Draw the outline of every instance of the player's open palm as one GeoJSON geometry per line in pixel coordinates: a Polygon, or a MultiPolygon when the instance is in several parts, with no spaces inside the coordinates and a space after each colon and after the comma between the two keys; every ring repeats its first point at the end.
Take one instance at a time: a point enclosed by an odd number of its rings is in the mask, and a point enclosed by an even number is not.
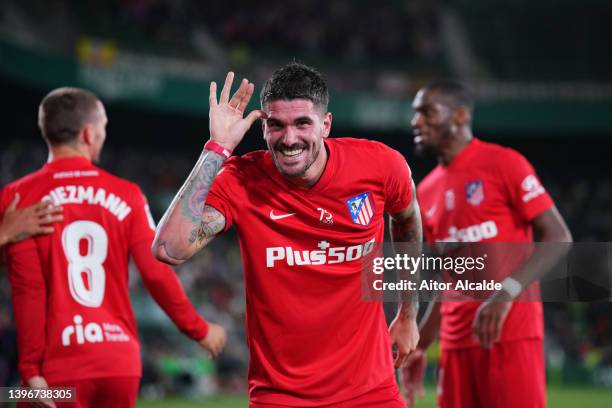
{"type": "Polygon", "coordinates": [[[424,377],[426,366],[426,359],[425,352],[421,349],[416,349],[408,358],[405,367],[400,370],[400,381],[407,404],[409,408],[414,407],[417,398],[421,399],[425,396],[424,387],[424,377]]]}
{"type": "Polygon", "coordinates": [[[211,358],[216,358],[224,348],[226,341],[226,334],[225,330],[222,326],[209,322],[208,332],[205,338],[199,341],[201,347],[208,351],[211,358]]]}
{"type": "Polygon", "coordinates": [[[18,193],[16,196],[7,208],[3,217],[0,223],[7,237],[9,242],[16,242],[31,236],[41,234],[49,234],[54,230],[51,224],[64,220],[61,214],[62,208],[58,206],[54,206],[48,202],[40,202],[19,210],[16,209],[20,197],[18,193]]]}
{"type": "Polygon", "coordinates": [[[244,112],[254,92],[254,84],[249,82],[247,79],[243,79],[238,89],[230,99],[230,93],[234,77],[234,72],[228,72],[226,79],[218,100],[217,99],[217,87],[216,82],[211,82],[209,99],[210,107],[209,113],[210,133],[211,139],[227,149],[232,150],[238,145],[255,120],[263,117],[264,113],[259,110],[254,110],[244,117],[244,112]]]}

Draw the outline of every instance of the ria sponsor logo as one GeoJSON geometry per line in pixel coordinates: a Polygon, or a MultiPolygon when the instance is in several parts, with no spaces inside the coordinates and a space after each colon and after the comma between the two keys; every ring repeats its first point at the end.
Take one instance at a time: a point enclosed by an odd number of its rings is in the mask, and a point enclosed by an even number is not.
{"type": "Polygon", "coordinates": [[[73,337],[76,340],[76,344],[112,342],[126,342],[130,340],[129,336],[127,335],[119,325],[108,323],[104,323],[100,324],[93,322],[83,325],[83,318],[79,315],[75,315],[73,318],[74,325],[70,325],[65,327],[62,332],[62,345],[66,347],[71,346],[73,337]]]}
{"type": "Polygon", "coordinates": [[[495,238],[498,234],[498,229],[496,223],[493,221],[485,221],[485,222],[460,229],[454,226],[449,227],[448,237],[437,241],[442,242],[478,242],[487,239],[495,238]]]}
{"type": "Polygon", "coordinates": [[[266,248],[266,258],[267,268],[275,267],[277,262],[284,261],[285,264],[291,266],[312,265],[335,264],[357,260],[371,253],[374,249],[375,239],[374,238],[362,244],[351,246],[331,247],[330,243],[326,241],[322,241],[317,244],[318,250],[296,250],[290,246],[282,247],[272,247],[266,248]]]}

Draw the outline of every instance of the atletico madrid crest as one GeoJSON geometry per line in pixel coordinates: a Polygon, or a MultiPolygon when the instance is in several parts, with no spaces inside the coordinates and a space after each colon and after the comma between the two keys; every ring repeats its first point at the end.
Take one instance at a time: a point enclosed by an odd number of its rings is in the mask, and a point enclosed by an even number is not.
{"type": "Polygon", "coordinates": [[[484,199],[484,191],[483,184],[482,180],[474,180],[466,183],[465,187],[466,195],[466,199],[470,204],[474,206],[478,206],[484,199]]]}
{"type": "Polygon", "coordinates": [[[367,192],[358,195],[347,200],[346,202],[352,219],[355,224],[366,226],[370,223],[375,211],[371,195],[369,192],[367,192]]]}

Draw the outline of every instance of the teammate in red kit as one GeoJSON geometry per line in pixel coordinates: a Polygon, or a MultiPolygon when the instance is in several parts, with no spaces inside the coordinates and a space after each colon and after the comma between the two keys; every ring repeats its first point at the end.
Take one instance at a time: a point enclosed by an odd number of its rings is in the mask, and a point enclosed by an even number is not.
{"type": "MultiPolygon", "coordinates": [[[[28,239],[8,246],[8,264],[19,351],[19,371],[23,381],[31,387],[75,387],[79,407],[131,407],[135,405],[141,373],[140,349],[135,321],[128,293],[128,259],[132,256],[148,289],[158,303],[182,331],[216,357],[224,344],[225,334],[221,327],[203,320],[188,300],[173,270],[154,259],[150,250],[155,228],[146,200],[138,186],[108,173],[91,163],[98,161],[106,135],[105,128],[107,120],[103,105],[92,92],[74,88],[60,88],[49,93],[41,103],[39,111],[39,127],[49,147],[49,161],[39,170],[5,187],[0,198],[0,211],[4,211],[16,194],[20,194],[23,206],[43,200],[63,206],[63,219],[51,234],[28,239]]],[[[50,401],[40,403],[53,407],[50,401]]]]}
{"type": "Polygon", "coordinates": [[[421,242],[420,216],[409,169],[401,154],[377,142],[350,138],[328,139],[333,116],[327,111],[328,95],[327,86],[317,71],[302,64],[291,63],[278,70],[264,85],[261,95],[261,109],[242,117],[255,87],[245,79],[230,100],[230,90],[234,75],[229,72],[218,102],[215,82],[210,85],[210,138],[196,166],[161,221],[156,234],[154,250],[158,258],[173,264],[184,262],[214,238],[234,225],[238,232],[245,274],[247,313],[247,341],[250,349],[249,394],[251,407],[339,407],[388,408],[405,406],[394,380],[392,342],[397,346],[396,366],[402,366],[418,341],[415,302],[405,301],[389,330],[386,324],[381,303],[361,301],[360,259],[383,240],[384,212],[391,214],[391,230],[394,240],[421,242]],[[238,157],[229,157],[248,129],[259,118],[263,119],[263,135],[268,148],[238,157]]]}
{"type": "MultiPolygon", "coordinates": [[[[459,83],[442,81],[428,85],[417,93],[413,103],[415,112],[412,122],[417,150],[429,150],[438,156],[439,164],[418,186],[417,194],[423,210],[423,227],[428,242],[532,242],[534,232],[539,241],[571,242],[571,235],[553,202],[540,183],[533,168],[526,159],[514,150],[473,138],[471,128],[473,100],[468,90],[459,83]]],[[[513,301],[519,294],[539,289],[534,281],[558,261],[559,255],[552,256],[536,247],[531,255],[524,263],[502,268],[505,276],[502,289],[484,302],[451,302],[433,303],[421,324],[421,336],[417,352],[413,354],[408,365],[401,373],[410,407],[414,404],[415,392],[421,388],[424,369],[424,352],[434,339],[439,326],[442,353],[438,378],[438,406],[442,408],[463,408],[542,407],[546,405],[543,347],[543,328],[542,305],[538,302],[513,301]]]]}

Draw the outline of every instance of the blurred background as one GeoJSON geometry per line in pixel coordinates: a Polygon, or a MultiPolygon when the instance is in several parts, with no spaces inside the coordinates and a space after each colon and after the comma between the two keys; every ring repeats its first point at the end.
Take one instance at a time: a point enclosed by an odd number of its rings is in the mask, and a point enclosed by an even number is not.
{"type": "MultiPolygon", "coordinates": [[[[477,97],[474,127],[476,137],[519,149],[534,165],[568,223],[576,241],[612,241],[612,172],[609,167],[612,148],[612,2],[605,0],[514,0],[510,2],[483,0],[345,0],[241,1],[206,2],[187,0],[0,0],[0,77],[2,124],[0,143],[0,186],[40,167],[46,161],[46,149],[36,125],[38,102],[54,87],[72,85],[94,90],[105,103],[109,119],[108,136],[101,167],[138,183],[148,196],[154,216],[158,221],[198,157],[208,134],[208,81],[221,81],[230,69],[256,83],[256,95],[263,81],[278,67],[294,59],[318,67],[330,85],[330,110],[334,115],[333,136],[366,137],[382,141],[405,154],[417,182],[435,165],[435,160],[414,157],[410,125],[412,98],[421,85],[437,77],[465,80],[477,97]]],[[[246,407],[246,370],[248,362],[244,322],[245,307],[241,260],[234,232],[216,239],[192,261],[176,269],[192,300],[207,319],[222,324],[229,332],[228,347],[219,360],[209,361],[195,345],[181,336],[147,294],[134,270],[131,288],[143,346],[144,373],[141,394],[144,406],[192,406],[190,400],[206,401],[209,407],[246,407]]],[[[546,351],[550,406],[612,407],[612,303],[608,302],[546,304],[546,351]]],[[[17,385],[15,336],[5,267],[0,270],[0,386],[17,385]]],[[[264,147],[260,129],[255,125],[238,149],[238,154],[264,147]]],[[[428,400],[416,406],[433,407],[433,369],[438,357],[435,351],[430,352],[428,400]]],[[[258,108],[257,96],[248,108],[258,108]]]]}

